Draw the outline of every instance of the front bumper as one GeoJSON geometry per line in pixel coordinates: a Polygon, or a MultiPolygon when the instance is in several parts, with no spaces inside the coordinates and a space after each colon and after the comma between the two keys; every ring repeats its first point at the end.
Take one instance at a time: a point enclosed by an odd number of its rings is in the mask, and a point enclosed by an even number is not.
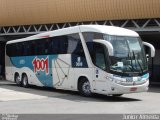
{"type": "Polygon", "coordinates": [[[112,82],[111,81],[110,88],[108,90],[108,94],[122,94],[133,93],[144,92],[148,91],[149,81],[148,79],[144,84],[138,85],[134,85],[126,86],[122,85],[112,82]]]}

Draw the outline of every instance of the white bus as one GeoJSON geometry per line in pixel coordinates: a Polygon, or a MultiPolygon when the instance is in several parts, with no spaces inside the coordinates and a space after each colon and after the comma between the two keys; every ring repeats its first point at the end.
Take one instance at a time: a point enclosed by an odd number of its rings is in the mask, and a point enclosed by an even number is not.
{"type": "Polygon", "coordinates": [[[90,96],[92,93],[96,93],[116,96],[128,93],[143,92],[148,90],[149,80],[149,76],[146,57],[143,45],[150,47],[151,53],[151,57],[154,57],[155,51],[154,47],[150,43],[142,42],[139,36],[136,32],[122,28],[110,26],[98,25],[81,25],[79,26],[71,27],[48,32],[43,33],[35,35],[25,38],[11,41],[7,42],[6,47],[6,55],[5,59],[6,67],[6,79],[10,81],[16,82],[20,86],[27,87],[30,85],[44,86],[49,87],[53,87],[57,89],[63,89],[68,90],[79,91],[82,95],[86,96],[90,96]]]}

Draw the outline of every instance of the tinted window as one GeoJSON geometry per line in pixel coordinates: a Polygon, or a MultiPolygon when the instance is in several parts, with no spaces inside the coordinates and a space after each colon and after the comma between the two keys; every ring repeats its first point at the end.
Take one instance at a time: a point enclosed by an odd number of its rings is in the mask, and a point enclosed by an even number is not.
{"type": "Polygon", "coordinates": [[[71,35],[59,36],[55,37],[51,37],[50,40],[48,48],[49,54],[79,54],[81,50],[82,51],[83,51],[83,47],[82,46],[81,41],[78,34],[69,34],[71,35]]]}
{"type": "Polygon", "coordinates": [[[21,56],[22,54],[22,48],[21,44],[15,43],[13,44],[8,44],[7,47],[6,52],[8,56],[21,56]]]}
{"type": "Polygon", "coordinates": [[[99,44],[95,44],[95,49],[94,62],[95,65],[104,70],[106,70],[106,60],[105,51],[105,47],[103,45],[99,44]]]}
{"type": "Polygon", "coordinates": [[[35,50],[35,54],[38,55],[44,55],[48,54],[48,39],[41,39],[36,41],[35,50]]]}
{"type": "Polygon", "coordinates": [[[48,49],[48,54],[58,54],[59,50],[59,41],[56,37],[52,37],[51,39],[50,37],[48,49]]]}
{"type": "Polygon", "coordinates": [[[6,53],[8,56],[12,56],[12,47],[9,43],[6,47],[6,53]]]}
{"type": "Polygon", "coordinates": [[[58,36],[59,44],[59,54],[67,54],[68,44],[68,36],[60,36],[59,38],[58,36]]]}
{"type": "Polygon", "coordinates": [[[69,44],[68,49],[68,53],[73,54],[75,54],[79,56],[83,56],[84,58],[84,55],[85,57],[83,48],[79,35],[77,34],[72,34],[74,35],[69,35],[68,38],[68,42],[69,44]]]}
{"type": "Polygon", "coordinates": [[[27,56],[32,55],[31,52],[31,43],[29,42],[25,42],[23,43],[24,47],[22,48],[24,48],[23,52],[23,56],[27,56]]]}
{"type": "Polygon", "coordinates": [[[56,36],[58,37],[53,37],[49,38],[49,42],[48,51],[49,54],[67,54],[68,42],[68,37],[66,36],[56,36]]]}
{"type": "Polygon", "coordinates": [[[71,34],[69,35],[59,36],[48,38],[41,39],[32,41],[28,41],[16,43],[10,44],[7,45],[7,55],[12,56],[25,56],[40,55],[57,54],[75,54],[79,55],[84,56],[84,53],[81,41],[79,37],[79,34],[71,34]]]}
{"type": "Polygon", "coordinates": [[[89,50],[89,52],[91,56],[93,64],[100,68],[104,70],[108,70],[108,67],[106,63],[109,63],[108,60],[109,62],[108,57],[107,52],[108,54],[107,49],[104,45],[97,43],[91,42],[87,42],[87,46],[89,50]]]}

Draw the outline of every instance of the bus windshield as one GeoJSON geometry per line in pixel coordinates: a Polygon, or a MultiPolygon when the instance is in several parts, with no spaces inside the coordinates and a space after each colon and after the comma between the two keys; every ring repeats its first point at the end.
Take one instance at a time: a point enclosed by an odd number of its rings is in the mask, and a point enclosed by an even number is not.
{"type": "Polygon", "coordinates": [[[148,68],[147,67],[147,63],[145,53],[143,48],[142,43],[139,37],[132,37],[120,36],[104,35],[103,38],[108,41],[112,44],[114,50],[114,54],[113,56],[109,56],[110,60],[110,69],[111,71],[124,73],[131,72],[136,72],[141,73],[145,72],[148,68]]]}

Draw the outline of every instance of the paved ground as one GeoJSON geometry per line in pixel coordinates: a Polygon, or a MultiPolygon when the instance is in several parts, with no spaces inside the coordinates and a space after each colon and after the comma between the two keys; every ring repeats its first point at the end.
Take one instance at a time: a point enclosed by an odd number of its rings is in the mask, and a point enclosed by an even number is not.
{"type": "Polygon", "coordinates": [[[101,95],[95,95],[94,97],[90,98],[83,97],[81,96],[76,92],[67,91],[50,89],[48,88],[36,87],[26,88],[18,87],[13,83],[4,81],[0,81],[0,113],[30,113],[34,114],[35,113],[39,114],[44,113],[63,113],[71,114],[80,113],[86,113],[90,114],[95,113],[99,114],[99,113],[103,114],[110,113],[143,113],[160,113],[160,86],[150,88],[149,92],[142,93],[128,94],[124,95],[121,97],[109,97],[101,95]]]}

